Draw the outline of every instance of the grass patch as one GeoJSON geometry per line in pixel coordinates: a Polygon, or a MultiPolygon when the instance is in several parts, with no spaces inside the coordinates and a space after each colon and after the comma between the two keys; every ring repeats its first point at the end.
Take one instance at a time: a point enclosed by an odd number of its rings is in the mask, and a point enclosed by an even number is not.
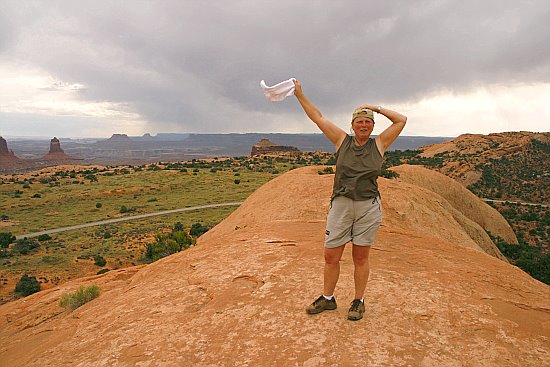
{"type": "Polygon", "coordinates": [[[99,286],[95,285],[86,288],[82,286],[75,292],[63,295],[60,301],[61,307],[73,310],[98,297],[100,292],[99,286]]]}

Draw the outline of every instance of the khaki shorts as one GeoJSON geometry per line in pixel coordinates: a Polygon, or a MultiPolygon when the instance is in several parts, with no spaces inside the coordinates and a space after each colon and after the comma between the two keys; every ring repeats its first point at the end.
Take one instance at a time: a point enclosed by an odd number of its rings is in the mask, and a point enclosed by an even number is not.
{"type": "Polygon", "coordinates": [[[335,248],[343,245],[351,241],[354,245],[365,246],[369,246],[373,244],[375,240],[376,234],[382,222],[382,208],[379,196],[372,199],[358,201],[342,196],[337,196],[332,200],[327,219],[325,242],[325,248],[335,248]]]}

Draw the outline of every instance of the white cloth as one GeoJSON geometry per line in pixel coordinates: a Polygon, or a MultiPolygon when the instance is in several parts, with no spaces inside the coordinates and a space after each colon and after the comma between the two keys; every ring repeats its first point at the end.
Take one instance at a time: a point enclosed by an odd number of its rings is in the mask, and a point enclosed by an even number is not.
{"type": "Polygon", "coordinates": [[[291,78],[270,87],[266,85],[264,80],[261,80],[260,85],[263,90],[265,96],[269,101],[276,102],[283,101],[286,97],[294,95],[295,89],[295,83],[294,85],[295,78],[291,78]]]}

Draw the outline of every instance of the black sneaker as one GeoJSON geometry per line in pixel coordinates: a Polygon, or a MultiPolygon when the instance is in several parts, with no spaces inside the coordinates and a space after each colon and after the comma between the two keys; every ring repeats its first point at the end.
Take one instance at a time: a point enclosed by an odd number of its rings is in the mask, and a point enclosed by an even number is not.
{"type": "Polygon", "coordinates": [[[310,305],[306,308],[306,313],[311,314],[317,314],[324,311],[325,310],[335,310],[337,307],[336,301],[334,295],[331,300],[328,300],[322,295],[317,299],[310,305]]]}
{"type": "Polygon", "coordinates": [[[362,319],[365,309],[364,302],[363,302],[359,299],[354,299],[351,304],[350,308],[348,312],[348,320],[356,321],[362,319]]]}

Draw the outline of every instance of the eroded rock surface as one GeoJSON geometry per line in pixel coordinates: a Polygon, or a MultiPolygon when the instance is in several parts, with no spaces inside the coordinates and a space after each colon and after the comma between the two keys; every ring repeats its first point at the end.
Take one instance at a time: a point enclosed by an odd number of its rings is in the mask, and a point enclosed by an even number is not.
{"type": "MultiPolygon", "coordinates": [[[[353,265],[349,247],[345,251],[341,265],[341,277],[336,290],[338,310],[308,316],[303,309],[322,292],[324,226],[333,175],[317,175],[318,167],[308,167],[289,172],[270,181],[252,195],[224,221],[201,237],[197,246],[146,266],[115,271],[65,284],[0,307],[0,358],[3,366],[356,366],[541,366],[547,363],[550,352],[550,310],[549,288],[508,263],[486,253],[464,227],[456,211],[473,223],[474,219],[459,211],[442,195],[411,182],[379,179],[385,218],[371,256],[371,274],[367,290],[365,319],[357,322],[347,321],[347,309],[353,295],[353,265]],[[98,284],[103,292],[98,298],[72,312],[63,311],[58,304],[60,296],[82,285],[98,284]]],[[[477,198],[468,197],[472,206],[480,205],[477,198]]]]}

